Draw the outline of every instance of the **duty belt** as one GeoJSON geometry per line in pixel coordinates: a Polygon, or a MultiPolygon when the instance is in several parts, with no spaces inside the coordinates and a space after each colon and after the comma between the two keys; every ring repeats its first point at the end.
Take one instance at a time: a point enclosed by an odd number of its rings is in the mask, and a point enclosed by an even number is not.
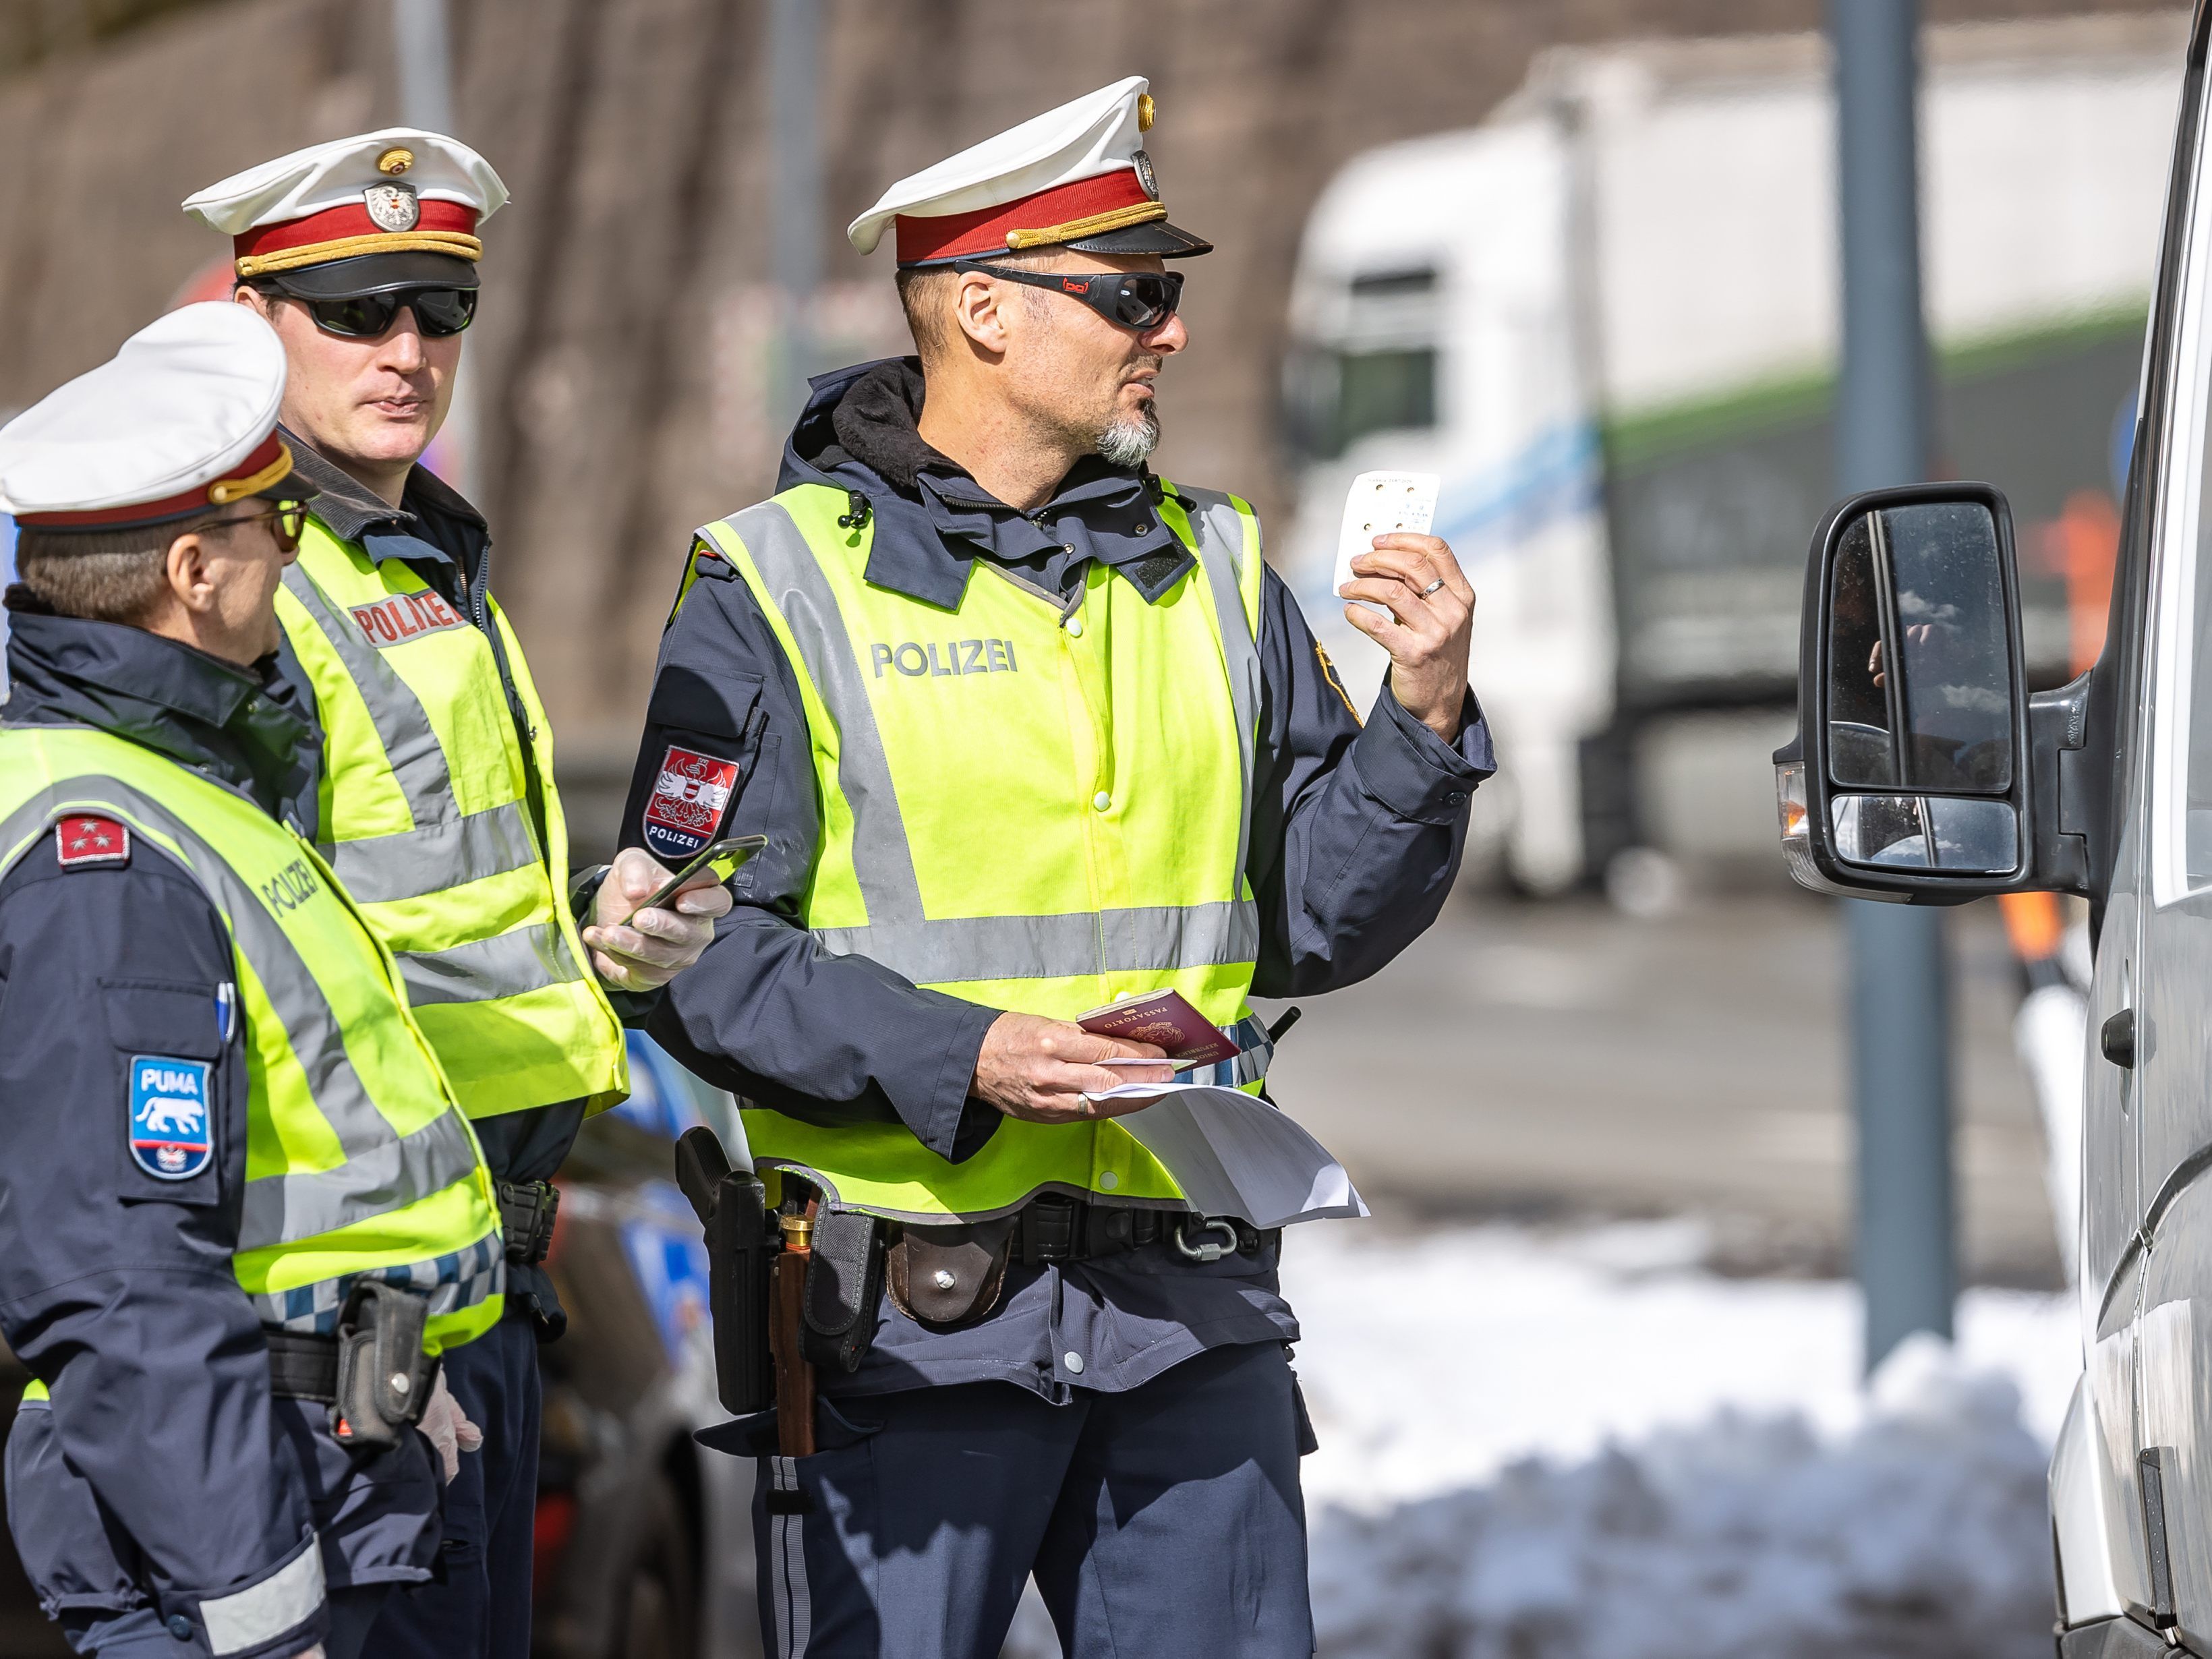
{"type": "Polygon", "coordinates": [[[1261,1231],[1240,1218],[1205,1217],[1191,1212],[1095,1203],[1047,1194],[1036,1198],[1018,1212],[1012,1245],[1013,1258],[1026,1265],[1080,1261],[1118,1254],[1166,1241],[1188,1259],[1207,1262],[1232,1253],[1249,1256],[1279,1240],[1280,1229],[1261,1231]]]}
{"type": "Polygon", "coordinates": [[[271,1392],[278,1397],[330,1403],[336,1401],[340,1346],[336,1337],[264,1328],[268,1348],[271,1392]]]}
{"type": "Polygon", "coordinates": [[[497,1182],[496,1188],[507,1261],[531,1265],[544,1261],[549,1251],[559,1200],[559,1190],[550,1181],[497,1182]]]}

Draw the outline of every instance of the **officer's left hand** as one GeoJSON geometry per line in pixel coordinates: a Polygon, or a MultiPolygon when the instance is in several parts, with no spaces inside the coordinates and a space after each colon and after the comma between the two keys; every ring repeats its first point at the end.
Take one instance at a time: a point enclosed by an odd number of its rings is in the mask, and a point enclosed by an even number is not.
{"type": "Polygon", "coordinates": [[[626,848],[617,854],[595,897],[592,924],[580,936],[592,950],[592,965],[603,981],[621,989],[639,993],[659,988],[697,959],[713,938],[714,921],[732,908],[732,895],[705,870],[694,884],[679,890],[670,905],[643,909],[624,925],[633,907],[656,890],[674,874],[639,848],[626,848]]]}
{"type": "Polygon", "coordinates": [[[1374,551],[1356,555],[1351,563],[1356,579],[1339,587],[1340,597],[1382,603],[1392,614],[1380,617],[1363,605],[1346,605],[1346,620],[1386,648],[1392,659],[1390,687],[1402,706],[1449,744],[1459,738],[1468,692],[1471,629],[1475,596],[1449,546],[1443,539],[1427,535],[1391,534],[1374,537],[1374,551]]]}

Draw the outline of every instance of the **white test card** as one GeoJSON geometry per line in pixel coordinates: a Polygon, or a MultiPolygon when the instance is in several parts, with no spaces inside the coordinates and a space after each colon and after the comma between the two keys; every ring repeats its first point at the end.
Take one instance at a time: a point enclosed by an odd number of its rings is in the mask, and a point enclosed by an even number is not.
{"type": "MultiPolygon", "coordinates": [[[[1371,551],[1375,536],[1393,533],[1429,534],[1435,515],[1441,483],[1437,474],[1405,471],[1370,471],[1359,474],[1351,484],[1340,530],[1332,594],[1356,577],[1350,562],[1356,555],[1371,551]]],[[[1353,600],[1383,616],[1388,609],[1372,601],[1353,600]]]]}

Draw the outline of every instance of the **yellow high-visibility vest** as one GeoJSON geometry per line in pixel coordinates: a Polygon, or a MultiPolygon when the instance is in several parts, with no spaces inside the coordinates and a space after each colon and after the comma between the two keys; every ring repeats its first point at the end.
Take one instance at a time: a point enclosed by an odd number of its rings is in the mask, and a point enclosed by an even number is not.
{"type": "MultiPolygon", "coordinates": [[[[825,951],[870,957],[927,988],[1007,1010],[1068,1019],[1117,999],[1172,987],[1221,1027],[1244,1023],[1259,945],[1258,911],[1244,875],[1260,689],[1257,639],[1263,566],[1256,516],[1236,497],[1170,489],[1159,513],[1197,563],[1155,603],[1097,562],[1073,610],[983,559],[974,561],[960,604],[950,611],[866,581],[873,520],[854,526],[844,490],[804,484],[698,533],[748,584],[793,670],[808,723],[821,810],[820,838],[803,920],[825,951]]],[[[824,1128],[769,1109],[748,1108],[744,1125],[757,1162],[805,1173],[842,1206],[920,1220],[1001,1214],[1047,1189],[1186,1209],[1168,1172],[1118,1124],[1045,1125],[1007,1119],[973,1158],[955,1165],[896,1124],[824,1128]]],[[[1266,1049],[1259,1044],[1237,1080],[1256,1091],[1266,1049]]]]}
{"type": "Polygon", "coordinates": [[[491,1180],[431,1046],[409,1012],[396,963],[313,845],[243,797],[127,740],[82,727],[0,728],[0,875],[52,837],[60,817],[89,812],[125,823],[144,857],[167,855],[205,892],[231,938],[248,1087],[245,1188],[233,1270],[265,1326],[328,1334],[354,1280],[372,1276],[422,1291],[431,1303],[428,1342],[434,1351],[471,1340],[500,1317],[505,1270],[503,1242],[491,1180]]]}
{"type": "Polygon", "coordinates": [[[580,1097],[599,1110],[627,1095],[627,1059],[621,1026],[593,973],[568,904],[568,836],[555,781],[550,726],[512,629],[487,597],[530,733],[526,757],[485,632],[449,605],[401,560],[378,562],[312,518],[276,600],[281,620],[316,695],[325,743],[316,841],[400,966],[417,1021],[434,1043],[466,1114],[476,1119],[580,1097]],[[544,845],[528,799],[533,769],[543,805],[544,845]]]}

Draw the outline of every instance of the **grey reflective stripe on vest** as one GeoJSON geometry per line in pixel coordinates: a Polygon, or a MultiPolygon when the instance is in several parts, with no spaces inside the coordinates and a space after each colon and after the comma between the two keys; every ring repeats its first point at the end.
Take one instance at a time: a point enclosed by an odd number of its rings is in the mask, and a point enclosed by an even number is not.
{"type": "Polygon", "coordinates": [[[524,805],[518,800],[467,817],[459,813],[445,754],[421,701],[341,607],[325,594],[296,562],[285,570],[283,581],[327,640],[360,692],[415,825],[410,830],[323,845],[322,850],[356,901],[367,903],[420,896],[526,866],[540,856],[524,805]]]}
{"type": "Polygon", "coordinates": [[[356,901],[367,903],[416,897],[528,866],[539,856],[525,805],[519,800],[444,822],[422,823],[417,811],[418,829],[325,845],[321,849],[356,901]]]}
{"type": "Polygon", "coordinates": [[[817,939],[833,955],[864,955],[922,985],[969,981],[1061,978],[1113,972],[1170,971],[1182,968],[1254,961],[1259,947],[1256,907],[1249,902],[1224,901],[1184,907],[1154,907],[1049,915],[967,918],[815,930],[817,939]]]}
{"type": "Polygon", "coordinates": [[[456,1108],[402,1138],[375,1106],[348,1055],[338,1020],[293,944],[242,877],[189,826],[144,793],[113,778],[88,775],[52,784],[0,822],[0,871],[4,871],[59,815],[102,808],[126,820],[155,825],[182,848],[189,872],[225,916],[236,945],[258,980],[302,1067],[311,1098],[338,1140],[347,1161],[333,1170],[249,1179],[246,1186],[237,1248],[240,1252],[306,1239],[403,1207],[469,1177],[478,1164],[475,1141],[456,1108]]]}
{"type": "MultiPolygon", "coordinates": [[[[862,955],[920,984],[1079,976],[1115,971],[1164,971],[1254,960],[1260,943],[1256,906],[1248,900],[1052,915],[931,919],[925,915],[915,866],[879,729],[836,595],[803,533],[781,503],[769,501],[729,520],[794,640],[804,667],[836,726],[838,784],[852,811],[854,866],[869,921],[865,927],[815,929],[818,942],[832,955],[862,955]]],[[[1241,874],[1249,819],[1254,712],[1257,706],[1257,662],[1232,563],[1222,575],[1221,531],[1217,523],[1202,534],[1200,556],[1219,607],[1225,581],[1234,622],[1224,617],[1244,789],[1237,869],[1241,874]],[[1249,685],[1238,677],[1238,639],[1252,667],[1249,685]]],[[[698,532],[737,566],[736,553],[715,524],[698,532]]],[[[1242,530],[1229,507],[1231,544],[1242,552],[1242,530]]]]}
{"type": "Polygon", "coordinates": [[[1198,505],[1188,519],[1197,544],[1197,556],[1207,577],[1214,601],[1237,724],[1243,807],[1240,818],[1237,867],[1241,883],[1249,853],[1261,672],[1254,627],[1243,599],[1241,577],[1247,556],[1243,517],[1229,497],[1218,492],[1191,489],[1178,491],[1198,505]]]}
{"type": "MultiPolygon", "coordinates": [[[[836,595],[801,532],[783,507],[772,500],[746,510],[731,520],[769,591],[771,600],[791,631],[806,672],[838,728],[838,784],[851,809],[854,823],[853,851],[859,885],[872,922],[920,927],[926,924],[917,878],[880,734],[836,595]]],[[[700,532],[722,547],[719,524],[700,532]]],[[[737,568],[733,551],[724,547],[737,568]]]]}
{"type": "Polygon", "coordinates": [[[584,976],[556,923],[540,923],[433,952],[395,952],[412,1006],[484,1001],[520,994],[549,985],[580,980],[584,976]]]}

